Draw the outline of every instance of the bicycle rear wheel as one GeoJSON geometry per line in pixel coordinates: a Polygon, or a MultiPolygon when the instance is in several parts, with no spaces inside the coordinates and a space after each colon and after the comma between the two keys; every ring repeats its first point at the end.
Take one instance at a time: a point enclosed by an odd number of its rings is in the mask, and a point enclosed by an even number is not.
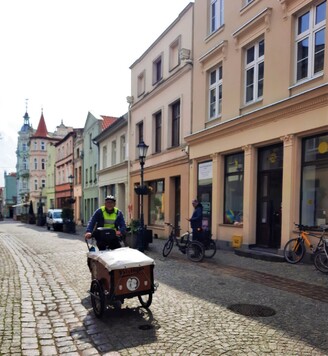
{"type": "Polygon", "coordinates": [[[205,244],[204,249],[204,257],[207,258],[212,258],[216,253],[217,248],[216,247],[216,243],[211,239],[210,241],[205,244]]]}
{"type": "Polygon", "coordinates": [[[328,274],[328,260],[326,252],[324,250],[320,250],[316,252],[314,256],[314,264],[317,269],[321,272],[327,274],[328,274]]]}
{"type": "Polygon", "coordinates": [[[170,253],[173,247],[174,242],[172,237],[169,237],[169,238],[164,245],[162,253],[164,257],[167,257],[170,253]]]}
{"type": "Polygon", "coordinates": [[[303,258],[305,254],[305,248],[304,243],[302,238],[298,237],[292,239],[287,242],[284,248],[284,255],[285,259],[288,263],[295,264],[301,261],[303,258]]]}
{"type": "Polygon", "coordinates": [[[203,260],[204,256],[204,249],[203,244],[200,243],[196,241],[192,241],[187,245],[186,250],[187,258],[194,262],[199,262],[203,260]]]}

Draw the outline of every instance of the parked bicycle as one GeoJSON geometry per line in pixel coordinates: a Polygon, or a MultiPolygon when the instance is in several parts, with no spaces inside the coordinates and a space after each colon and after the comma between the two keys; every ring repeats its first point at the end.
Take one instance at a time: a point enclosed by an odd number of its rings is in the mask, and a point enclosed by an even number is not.
{"type": "MultiPolygon", "coordinates": [[[[209,231],[205,230],[203,230],[200,238],[196,239],[196,241],[200,242],[204,247],[204,257],[207,258],[213,258],[216,253],[217,248],[216,245],[215,241],[211,238],[211,235],[209,231]]],[[[182,236],[184,236],[189,235],[189,239],[192,240],[193,240],[193,236],[192,232],[187,232],[187,233],[182,236]]]]}
{"type": "Polygon", "coordinates": [[[162,253],[164,257],[168,256],[172,250],[174,243],[182,253],[187,255],[188,259],[194,262],[199,262],[203,260],[204,256],[204,246],[200,242],[191,240],[191,234],[187,233],[183,235],[179,238],[176,233],[181,229],[172,225],[171,223],[165,222],[171,229],[169,237],[164,246],[162,253]]]}
{"type": "Polygon", "coordinates": [[[306,250],[306,246],[315,254],[322,251],[325,243],[324,236],[328,228],[328,225],[320,225],[321,233],[318,237],[317,233],[310,231],[310,227],[300,224],[295,224],[299,231],[298,236],[289,240],[286,244],[284,248],[284,256],[286,261],[292,264],[296,264],[302,260],[305,254],[306,250]],[[319,239],[319,240],[316,246],[312,246],[309,236],[315,237],[319,239]]]}
{"type": "Polygon", "coordinates": [[[324,243],[323,248],[317,251],[316,252],[314,256],[314,264],[317,269],[321,272],[327,274],[328,272],[328,238],[326,238],[322,240],[324,240],[324,243]]]}

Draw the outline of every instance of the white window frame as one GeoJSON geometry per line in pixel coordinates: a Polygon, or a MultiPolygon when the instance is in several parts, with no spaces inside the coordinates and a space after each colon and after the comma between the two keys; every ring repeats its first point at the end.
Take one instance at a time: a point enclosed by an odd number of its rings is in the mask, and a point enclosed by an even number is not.
{"type": "Polygon", "coordinates": [[[120,138],[120,156],[121,162],[124,162],[126,159],[126,140],[125,135],[122,135],[120,138]]]}
{"type": "MultiPolygon", "coordinates": [[[[259,55],[259,44],[263,41],[265,47],[265,42],[264,38],[260,38],[255,42],[245,48],[244,57],[245,66],[244,81],[244,93],[245,91],[244,98],[245,104],[249,104],[257,101],[261,99],[264,95],[259,95],[258,89],[260,80],[264,82],[264,72],[263,75],[263,79],[259,80],[259,65],[264,62],[265,54],[265,48],[263,54],[264,55],[259,55]],[[247,99],[247,91],[248,87],[247,82],[247,72],[253,69],[254,70],[253,75],[253,98],[250,100],[247,99]],[[254,60],[247,64],[247,51],[254,47],[254,60]]],[[[262,86],[263,87],[264,83],[262,86]]]]}
{"type": "Polygon", "coordinates": [[[102,149],[102,169],[105,169],[107,166],[107,145],[104,145],[102,149]]]}
{"type": "MultiPolygon", "coordinates": [[[[298,14],[296,18],[295,25],[295,82],[300,82],[314,77],[321,74],[325,68],[315,73],[314,71],[315,59],[315,35],[321,31],[326,31],[326,18],[320,22],[316,24],[315,22],[316,10],[318,6],[324,3],[327,5],[326,1],[318,1],[310,7],[298,14]],[[298,44],[304,40],[308,40],[308,47],[309,51],[308,53],[308,57],[302,57],[302,60],[307,60],[307,75],[303,77],[298,78],[298,44]],[[309,28],[298,34],[298,21],[304,14],[309,13],[309,28]]],[[[323,52],[325,51],[325,43],[324,45],[323,52]]]]}
{"type": "Polygon", "coordinates": [[[160,55],[153,61],[153,85],[157,84],[159,82],[163,79],[163,57],[164,56],[160,55]],[[160,64],[160,74],[158,71],[158,67],[160,64]]]}
{"type": "Polygon", "coordinates": [[[208,120],[212,120],[218,118],[222,113],[222,88],[223,80],[222,82],[223,71],[222,62],[215,67],[211,69],[208,73],[208,84],[209,88],[208,95],[208,120]],[[212,75],[213,73],[215,77],[215,81],[213,83],[211,82],[212,75]],[[212,100],[214,96],[215,100],[213,102],[212,100]],[[211,94],[214,93],[214,95],[211,94]]]}
{"type": "Polygon", "coordinates": [[[224,21],[224,0],[210,0],[210,12],[209,10],[210,15],[209,22],[209,26],[210,34],[214,33],[215,32],[223,25],[224,21]]]}
{"type": "Polygon", "coordinates": [[[116,154],[117,147],[116,144],[116,140],[113,140],[111,144],[111,164],[114,165],[117,163],[116,154]]]}

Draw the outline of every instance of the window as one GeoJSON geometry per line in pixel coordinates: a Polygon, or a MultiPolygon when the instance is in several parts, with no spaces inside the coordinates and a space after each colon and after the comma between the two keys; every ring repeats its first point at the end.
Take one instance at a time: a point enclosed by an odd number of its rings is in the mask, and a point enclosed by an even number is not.
{"type": "Polygon", "coordinates": [[[41,169],[44,170],[45,170],[45,160],[43,157],[41,160],[41,169]]]}
{"type": "Polygon", "coordinates": [[[303,139],[302,146],[302,172],[301,195],[301,223],[310,226],[317,226],[328,223],[328,182],[327,178],[328,174],[328,133],[322,135],[303,139]]]}
{"type": "Polygon", "coordinates": [[[125,135],[122,135],[120,138],[120,161],[123,162],[125,161],[126,157],[126,144],[125,135]]]}
{"type": "Polygon", "coordinates": [[[111,154],[111,161],[112,165],[115,165],[117,163],[116,160],[116,140],[114,140],[113,142],[112,140],[111,149],[112,147],[111,154]]]}
{"type": "Polygon", "coordinates": [[[85,174],[85,184],[88,185],[88,169],[86,169],[85,174]]]}
{"type": "Polygon", "coordinates": [[[150,225],[164,225],[164,180],[156,180],[158,181],[153,181],[149,183],[150,190],[149,199],[149,221],[150,225]]]}
{"type": "Polygon", "coordinates": [[[210,33],[212,33],[218,30],[221,25],[222,27],[224,19],[223,21],[223,19],[224,1],[222,0],[211,0],[210,3],[210,33]]]}
{"type": "Polygon", "coordinates": [[[41,182],[41,188],[45,188],[46,184],[46,183],[45,179],[42,179],[41,182]]]}
{"type": "Polygon", "coordinates": [[[37,141],[34,141],[34,150],[37,150],[37,141]]]}
{"type": "Polygon", "coordinates": [[[90,132],[89,137],[89,148],[92,149],[92,135],[90,132]]]}
{"type": "Polygon", "coordinates": [[[143,72],[138,76],[137,83],[137,90],[138,96],[140,96],[145,93],[145,72],[143,72]]]}
{"type": "Polygon", "coordinates": [[[27,170],[27,161],[25,157],[23,159],[23,170],[27,170]]]}
{"type": "Polygon", "coordinates": [[[37,170],[38,169],[38,165],[37,158],[34,158],[34,169],[37,170]]]}
{"type": "Polygon", "coordinates": [[[244,163],[244,153],[237,153],[225,157],[225,177],[224,200],[224,218],[223,220],[225,224],[229,224],[242,223],[243,219],[243,185],[244,163]]]}
{"type": "Polygon", "coordinates": [[[93,170],[91,166],[89,169],[89,183],[92,184],[93,176],[93,170]]]}
{"type": "Polygon", "coordinates": [[[162,126],[161,128],[162,122],[162,115],[161,111],[154,115],[155,133],[155,153],[157,153],[161,152],[161,138],[162,126]]]}
{"type": "Polygon", "coordinates": [[[144,132],[143,127],[143,122],[140,122],[137,126],[138,139],[137,144],[143,141],[144,134],[143,130],[144,132]]]}
{"type": "Polygon", "coordinates": [[[102,153],[102,167],[103,169],[107,167],[107,146],[103,146],[102,153]]]}
{"type": "Polygon", "coordinates": [[[98,182],[97,181],[97,164],[94,164],[94,183],[98,182]]]}
{"type": "Polygon", "coordinates": [[[322,72],[324,68],[325,35],[326,27],[326,1],[324,1],[319,4],[310,8],[309,10],[297,17],[296,26],[296,81],[307,79],[312,77],[318,73],[322,72]]]}
{"type": "Polygon", "coordinates": [[[172,147],[176,147],[180,145],[180,100],[171,105],[172,118],[172,147]]]}
{"type": "Polygon", "coordinates": [[[222,110],[222,65],[219,65],[219,66],[211,71],[210,70],[209,77],[209,118],[210,120],[216,118],[221,114],[222,110]]]}
{"type": "Polygon", "coordinates": [[[258,100],[263,96],[264,70],[264,38],[246,49],[245,52],[245,102],[248,103],[258,100]]]}
{"type": "Polygon", "coordinates": [[[35,191],[38,190],[38,182],[36,178],[34,181],[34,189],[35,191]]]}
{"type": "Polygon", "coordinates": [[[43,141],[41,141],[41,150],[44,151],[45,149],[45,142],[43,141]]]}
{"type": "Polygon", "coordinates": [[[170,46],[169,51],[169,69],[171,70],[178,66],[180,62],[179,54],[180,46],[180,38],[179,38],[173,42],[170,46]]]}
{"type": "Polygon", "coordinates": [[[25,152],[27,151],[27,145],[28,144],[24,143],[22,145],[22,151],[25,152]]]}
{"type": "Polygon", "coordinates": [[[153,63],[153,84],[157,84],[162,78],[162,58],[160,55],[153,63]]]}

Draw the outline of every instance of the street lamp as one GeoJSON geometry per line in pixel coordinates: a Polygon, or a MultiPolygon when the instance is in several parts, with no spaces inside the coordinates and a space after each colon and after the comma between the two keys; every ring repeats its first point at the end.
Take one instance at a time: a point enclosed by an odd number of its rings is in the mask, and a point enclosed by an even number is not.
{"type": "Polygon", "coordinates": [[[71,174],[72,175],[68,176],[68,180],[70,185],[70,204],[71,204],[75,203],[73,202],[74,198],[73,197],[73,184],[74,176],[71,174]]]}
{"type": "Polygon", "coordinates": [[[148,148],[149,146],[145,144],[143,140],[142,141],[141,140],[137,146],[137,147],[139,151],[139,159],[141,170],[140,169],[141,175],[141,182],[139,191],[140,199],[140,222],[139,241],[138,248],[140,251],[144,251],[145,241],[144,242],[145,235],[143,207],[143,195],[147,194],[147,190],[145,186],[144,185],[144,166],[148,148]]]}
{"type": "Polygon", "coordinates": [[[70,212],[68,216],[66,217],[67,219],[67,223],[66,221],[68,233],[69,232],[75,233],[74,213],[74,206],[75,200],[73,196],[73,186],[74,176],[71,174],[72,175],[68,176],[68,180],[70,187],[70,197],[68,200],[68,202],[70,206],[70,212]]]}

